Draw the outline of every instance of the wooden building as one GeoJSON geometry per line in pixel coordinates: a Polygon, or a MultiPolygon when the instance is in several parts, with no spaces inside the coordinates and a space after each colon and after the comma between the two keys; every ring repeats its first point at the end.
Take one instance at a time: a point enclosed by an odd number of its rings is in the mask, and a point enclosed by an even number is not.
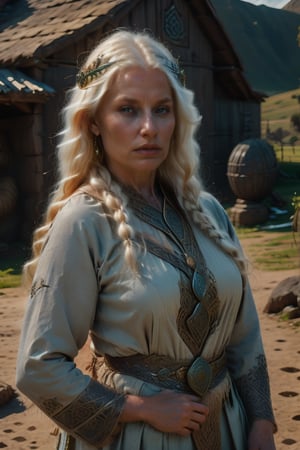
{"type": "Polygon", "coordinates": [[[198,138],[201,146],[202,162],[202,173],[208,189],[220,196],[227,184],[226,171],[228,157],[235,145],[247,138],[260,137],[260,104],[263,97],[251,89],[244,76],[241,64],[209,0],[2,0],[0,4],[0,156],[5,154],[11,162],[2,167],[0,157],[0,240],[27,238],[39,219],[46,199],[55,178],[55,153],[56,135],[60,128],[60,111],[64,103],[66,90],[74,84],[80,58],[92,49],[104,34],[117,27],[125,27],[137,30],[148,29],[168,46],[179,60],[185,71],[187,86],[195,92],[195,99],[203,118],[198,138]],[[1,196],[13,197],[7,186],[1,191],[1,174],[4,178],[8,173],[15,181],[18,197],[11,212],[5,215],[1,209],[1,196]],[[1,229],[6,230],[8,222],[10,233],[1,235],[1,229]]]}

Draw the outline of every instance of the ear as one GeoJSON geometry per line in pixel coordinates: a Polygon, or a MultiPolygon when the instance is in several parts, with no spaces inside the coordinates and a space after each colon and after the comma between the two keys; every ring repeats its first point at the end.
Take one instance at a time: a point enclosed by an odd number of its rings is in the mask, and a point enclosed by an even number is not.
{"type": "Polygon", "coordinates": [[[99,136],[100,135],[100,131],[98,125],[94,122],[93,121],[90,125],[90,130],[95,136],[99,136]]]}

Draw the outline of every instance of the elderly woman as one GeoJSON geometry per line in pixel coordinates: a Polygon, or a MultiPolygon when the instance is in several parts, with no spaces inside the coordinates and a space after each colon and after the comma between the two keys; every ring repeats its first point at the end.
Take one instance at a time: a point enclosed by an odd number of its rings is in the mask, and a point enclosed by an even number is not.
{"type": "Polygon", "coordinates": [[[106,450],[275,450],[273,435],[275,427],[270,398],[268,375],[257,315],[247,279],[244,259],[237,238],[225,212],[217,200],[203,189],[199,177],[199,150],[194,134],[201,119],[193,103],[193,95],[182,83],[182,72],[167,48],[147,34],[117,30],[101,42],[91,53],[81,70],[64,111],[64,126],[58,148],[59,180],[50,200],[44,222],[34,233],[32,258],[23,269],[31,288],[21,339],[17,368],[17,386],[61,428],[58,449],[93,450],[102,448],[106,450]],[[94,355],[94,375],[80,371],[73,362],[89,336],[94,355]]]}

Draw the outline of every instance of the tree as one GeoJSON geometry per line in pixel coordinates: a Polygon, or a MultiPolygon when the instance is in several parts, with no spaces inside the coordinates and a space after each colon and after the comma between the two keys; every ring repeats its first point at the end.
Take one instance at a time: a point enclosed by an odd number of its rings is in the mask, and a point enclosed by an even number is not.
{"type": "Polygon", "coordinates": [[[293,154],[295,154],[295,143],[298,141],[298,137],[294,135],[290,137],[289,142],[289,143],[292,147],[293,154]]]}
{"type": "Polygon", "coordinates": [[[291,122],[295,130],[300,132],[300,114],[298,113],[296,113],[291,116],[291,122]]]}
{"type": "Polygon", "coordinates": [[[272,139],[271,134],[272,136],[272,133],[270,127],[269,120],[267,121],[266,132],[266,138],[268,139],[272,139]]]}
{"type": "Polygon", "coordinates": [[[286,130],[285,130],[280,127],[274,131],[269,134],[269,139],[274,141],[280,144],[281,154],[281,158],[282,162],[284,158],[284,141],[283,143],[284,138],[288,136],[290,133],[286,130]]]}
{"type": "Polygon", "coordinates": [[[300,95],[293,94],[291,98],[296,99],[300,105],[300,95]]]}

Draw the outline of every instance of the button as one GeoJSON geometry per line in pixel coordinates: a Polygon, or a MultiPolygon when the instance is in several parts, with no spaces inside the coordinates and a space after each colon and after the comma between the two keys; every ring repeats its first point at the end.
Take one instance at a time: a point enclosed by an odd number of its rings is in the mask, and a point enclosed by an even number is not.
{"type": "Polygon", "coordinates": [[[195,261],[193,257],[189,255],[185,255],[186,257],[186,262],[189,267],[194,268],[195,268],[195,261]]]}

